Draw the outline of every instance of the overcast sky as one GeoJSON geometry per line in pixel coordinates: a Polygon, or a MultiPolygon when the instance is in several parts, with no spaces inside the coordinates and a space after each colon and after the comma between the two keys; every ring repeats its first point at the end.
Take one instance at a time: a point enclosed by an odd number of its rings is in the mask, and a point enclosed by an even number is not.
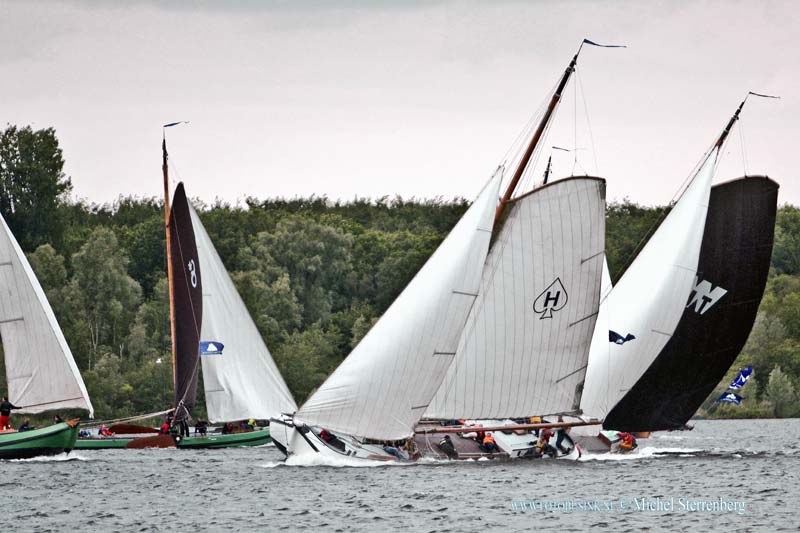
{"type": "MultiPolygon", "coordinates": [[[[580,147],[575,173],[592,173],[608,179],[608,199],[628,198],[648,205],[668,202],[749,90],[781,95],[782,100],[749,100],[717,175],[717,182],[744,174],[742,132],[748,174],[767,173],[781,184],[781,202],[800,203],[797,123],[800,118],[800,16],[795,2],[449,1],[373,1],[363,0],[178,2],[0,1],[0,123],[56,128],[77,197],[104,203],[123,195],[160,196],[160,154],[161,124],[186,119],[191,124],[167,130],[171,157],[190,195],[211,204],[217,197],[234,203],[249,195],[259,197],[323,195],[346,199],[356,196],[474,197],[529,119],[546,99],[583,38],[628,45],[627,50],[584,48],[579,61],[579,85],[570,84],[546,146],[580,147]]],[[[554,151],[554,176],[573,173],[573,155],[554,151]]]]}

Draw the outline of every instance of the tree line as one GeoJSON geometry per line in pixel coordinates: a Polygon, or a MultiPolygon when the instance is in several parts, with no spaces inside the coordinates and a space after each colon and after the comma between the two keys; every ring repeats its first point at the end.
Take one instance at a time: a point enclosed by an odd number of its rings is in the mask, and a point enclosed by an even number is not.
{"type": "MultiPolygon", "coordinates": [[[[53,129],[8,126],[0,135],[0,211],[23,248],[48,297],[86,383],[98,417],[106,419],[158,411],[172,404],[172,379],[163,202],[154,198],[120,197],[115,203],[99,205],[71,198],[72,181],[63,172],[64,157],[53,129]]],[[[417,272],[468,207],[467,200],[382,198],[333,201],[325,197],[285,199],[246,199],[242,205],[194,203],[205,227],[296,400],[300,403],[332,372],[417,272]]],[[[800,364],[800,209],[784,205],[779,211],[770,281],[751,338],[736,364],[754,364],[755,374],[745,406],[738,411],[706,402],[706,412],[719,415],[796,416],[800,364]]],[[[643,207],[627,200],[607,205],[607,254],[612,277],[619,277],[642,240],[664,215],[667,207],[643,207]]],[[[5,387],[4,367],[0,365],[0,391],[5,387]]],[[[196,414],[203,416],[202,392],[196,414]]]]}

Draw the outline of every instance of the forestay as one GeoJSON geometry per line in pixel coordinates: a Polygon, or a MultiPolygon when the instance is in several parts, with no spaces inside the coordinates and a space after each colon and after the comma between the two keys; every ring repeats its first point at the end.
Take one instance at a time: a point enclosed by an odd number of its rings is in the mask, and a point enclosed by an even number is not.
{"type": "Polygon", "coordinates": [[[410,436],[437,389],[455,354],[459,337],[480,285],[481,271],[485,261],[491,235],[492,220],[497,202],[500,176],[498,171],[455,227],[405,289],[348,357],[296,414],[296,422],[303,422],[360,437],[379,439],[400,439],[410,436]]]}
{"type": "Polygon", "coordinates": [[[604,251],[605,217],[605,183],[603,179],[581,177],[556,181],[516,200],[492,248],[484,273],[479,298],[469,318],[455,359],[426,416],[433,418],[500,418],[571,412],[577,410],[599,303],[604,251]]]}
{"type": "Polygon", "coordinates": [[[608,330],[598,332],[592,345],[581,405],[584,415],[602,419],[643,374],[666,344],[674,333],[694,284],[709,201],[711,183],[718,151],[714,147],[674,207],[609,294],[605,302],[608,315],[608,330]],[[636,338],[620,343],[609,342],[609,330],[625,338],[631,335],[636,338]]]}
{"type": "Polygon", "coordinates": [[[200,340],[223,343],[225,347],[220,355],[201,355],[205,394],[208,417],[211,422],[229,421],[252,418],[267,419],[296,411],[297,407],[259,332],[194,208],[189,206],[203,279],[203,320],[200,340]]]}
{"type": "Polygon", "coordinates": [[[74,408],[88,410],[91,418],[93,410],[87,391],[71,352],[43,291],[30,265],[1,215],[2,227],[0,235],[0,334],[3,343],[9,400],[21,408],[18,412],[34,414],[50,410],[74,408]]]}

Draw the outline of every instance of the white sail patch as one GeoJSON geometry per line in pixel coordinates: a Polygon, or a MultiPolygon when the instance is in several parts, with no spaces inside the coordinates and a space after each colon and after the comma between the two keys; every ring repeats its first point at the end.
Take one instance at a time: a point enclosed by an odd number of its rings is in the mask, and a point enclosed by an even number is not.
{"type": "Polygon", "coordinates": [[[93,408],[80,373],[46,296],[23,252],[14,238],[4,219],[0,215],[0,295],[0,334],[3,343],[9,400],[21,409],[17,412],[34,414],[46,411],[73,408],[88,410],[93,418],[93,408]]]}
{"type": "Polygon", "coordinates": [[[552,183],[516,200],[492,247],[483,275],[479,298],[469,317],[455,359],[425,416],[430,418],[469,419],[519,417],[572,411],[576,409],[599,305],[605,234],[605,181],[595,178],[571,178],[552,183]]]}
{"type": "Polygon", "coordinates": [[[393,440],[410,436],[440,384],[454,356],[467,316],[475,301],[489,244],[493,217],[497,203],[500,175],[498,171],[447,237],[394,302],[346,359],[300,409],[295,417],[296,421],[359,437],[393,440]]]}
{"type": "Polygon", "coordinates": [[[705,314],[708,310],[716,304],[728,291],[720,286],[714,287],[709,281],[705,280],[700,281],[698,277],[686,308],[693,307],[695,312],[701,315],[705,314]]]}
{"type": "Polygon", "coordinates": [[[211,341],[201,343],[201,354],[205,350],[207,357],[201,357],[208,418],[212,423],[252,418],[267,419],[296,410],[296,404],[273,360],[270,353],[237,290],[226,270],[194,208],[190,204],[190,210],[202,275],[203,293],[203,319],[201,331],[201,339],[224,339],[225,342],[211,341]]]}

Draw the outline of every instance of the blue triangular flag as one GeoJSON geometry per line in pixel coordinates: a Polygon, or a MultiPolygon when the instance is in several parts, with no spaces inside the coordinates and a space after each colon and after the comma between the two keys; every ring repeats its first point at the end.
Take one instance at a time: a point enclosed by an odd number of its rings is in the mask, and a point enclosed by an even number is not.
{"type": "Polygon", "coordinates": [[[200,355],[221,355],[225,346],[222,343],[213,341],[204,341],[200,343],[200,355]]]}

